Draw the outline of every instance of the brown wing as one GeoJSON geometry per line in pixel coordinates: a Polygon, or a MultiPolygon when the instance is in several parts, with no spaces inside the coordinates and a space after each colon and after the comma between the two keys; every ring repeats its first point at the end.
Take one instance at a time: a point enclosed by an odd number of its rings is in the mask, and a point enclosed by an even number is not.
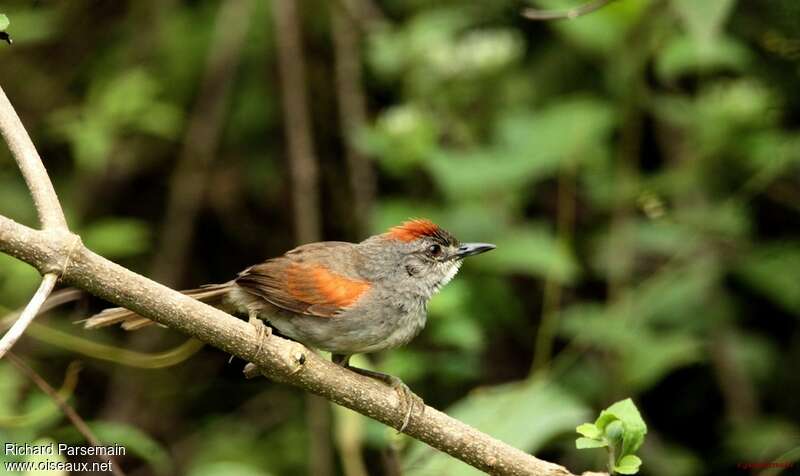
{"type": "Polygon", "coordinates": [[[353,246],[349,243],[329,242],[312,244],[297,248],[278,258],[268,260],[242,272],[235,282],[245,290],[266,300],[276,306],[293,312],[320,317],[333,317],[356,302],[370,287],[369,283],[357,277],[348,269],[338,273],[331,270],[336,264],[338,270],[343,267],[341,263],[353,246]]]}

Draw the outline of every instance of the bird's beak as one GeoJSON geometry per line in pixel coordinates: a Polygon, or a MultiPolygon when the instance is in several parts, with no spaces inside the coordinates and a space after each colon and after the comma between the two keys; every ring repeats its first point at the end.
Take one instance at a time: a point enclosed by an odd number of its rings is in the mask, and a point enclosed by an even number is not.
{"type": "Polygon", "coordinates": [[[492,244],[486,243],[465,243],[461,244],[454,255],[454,258],[461,259],[466,258],[464,257],[480,254],[491,250],[496,248],[496,246],[492,244]]]}

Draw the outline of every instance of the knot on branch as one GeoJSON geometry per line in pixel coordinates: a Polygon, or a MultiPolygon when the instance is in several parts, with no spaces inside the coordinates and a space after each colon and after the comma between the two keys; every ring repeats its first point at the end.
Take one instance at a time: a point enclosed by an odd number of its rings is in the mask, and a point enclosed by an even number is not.
{"type": "Polygon", "coordinates": [[[45,260],[39,270],[41,274],[55,274],[61,279],[65,278],[69,270],[70,264],[75,252],[83,246],[80,236],[72,233],[66,229],[57,228],[55,229],[43,230],[51,241],[55,253],[45,260]]]}
{"type": "MultiPolygon", "coordinates": [[[[278,352],[273,358],[269,358],[271,365],[259,367],[256,363],[248,363],[243,371],[247,379],[251,379],[256,377],[262,375],[275,381],[285,381],[292,376],[303,370],[308,360],[308,355],[310,351],[304,346],[298,343],[292,343],[290,349],[278,352]]],[[[255,362],[262,360],[257,353],[255,362]]],[[[257,349],[259,353],[265,349],[257,349]]]]}

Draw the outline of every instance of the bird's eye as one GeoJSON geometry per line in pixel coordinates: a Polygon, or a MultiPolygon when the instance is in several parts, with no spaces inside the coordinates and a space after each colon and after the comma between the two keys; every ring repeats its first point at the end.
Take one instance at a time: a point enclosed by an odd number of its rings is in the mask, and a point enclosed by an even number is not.
{"type": "Polygon", "coordinates": [[[442,249],[440,245],[436,244],[433,244],[429,246],[427,250],[429,255],[436,257],[440,256],[442,253],[442,249]]]}

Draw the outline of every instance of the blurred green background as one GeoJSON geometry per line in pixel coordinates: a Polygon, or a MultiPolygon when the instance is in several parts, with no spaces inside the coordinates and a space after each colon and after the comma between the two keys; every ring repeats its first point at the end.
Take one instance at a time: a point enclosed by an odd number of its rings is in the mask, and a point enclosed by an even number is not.
{"type": "MultiPolygon", "coordinates": [[[[525,7],[566,8],[577,2],[341,0],[218,1],[11,1],[2,4],[14,45],[0,44],[1,84],[28,128],[49,170],[72,227],[92,250],[177,289],[224,281],[251,264],[313,239],[357,241],[410,217],[430,217],[462,239],[497,243],[497,250],[467,263],[458,277],[431,301],[428,327],[410,346],[360,361],[403,378],[426,402],[522,449],[580,472],[605,468],[603,452],[574,450],[574,428],[617,399],[633,397],[649,426],[641,475],[747,474],[736,463],[800,460],[800,48],[800,4],[795,0],[619,0],[588,16],[566,22],[534,22],[519,15],[525,7]]],[[[244,381],[240,362],[210,347],[199,351],[175,332],[156,327],[130,334],[114,328],[88,333],[72,322],[108,305],[87,296],[40,318],[14,350],[64,392],[102,441],[126,445],[130,454],[119,461],[129,475],[463,475],[476,471],[367,419],[268,381],[244,381]],[[80,375],[67,369],[76,360],[83,362],[80,375]]],[[[52,403],[5,361],[0,364],[0,436],[3,441],[83,441],[52,403]]],[[[32,200],[5,146],[0,147],[0,212],[25,224],[37,225],[32,200]]],[[[23,306],[37,285],[39,275],[28,266],[0,254],[0,312],[23,306]]]]}

